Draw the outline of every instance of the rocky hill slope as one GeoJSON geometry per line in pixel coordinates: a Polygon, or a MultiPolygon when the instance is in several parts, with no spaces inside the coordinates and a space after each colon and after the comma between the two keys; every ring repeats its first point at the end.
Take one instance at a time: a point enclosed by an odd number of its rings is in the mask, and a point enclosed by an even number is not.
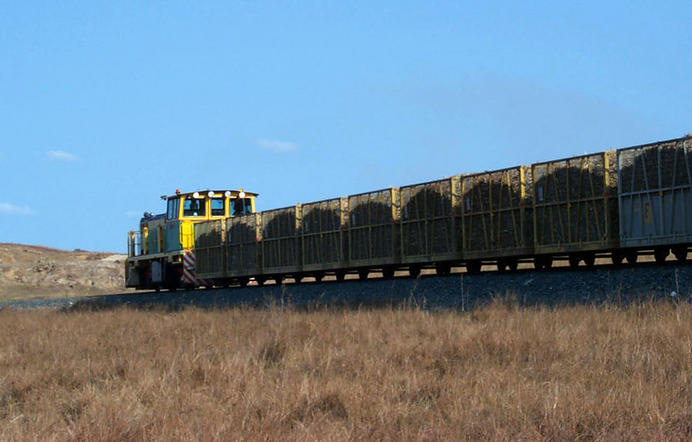
{"type": "Polygon", "coordinates": [[[40,297],[51,297],[74,296],[126,292],[124,285],[124,267],[125,255],[77,250],[67,251],[37,246],[5,243],[0,243],[0,300],[40,297]]]}

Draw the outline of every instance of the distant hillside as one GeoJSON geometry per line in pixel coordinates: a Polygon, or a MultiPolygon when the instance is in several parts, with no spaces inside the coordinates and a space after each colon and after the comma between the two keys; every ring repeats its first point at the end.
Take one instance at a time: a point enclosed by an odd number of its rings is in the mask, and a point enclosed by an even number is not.
{"type": "Polygon", "coordinates": [[[111,253],[82,251],[78,249],[73,252],[37,246],[6,243],[0,243],[0,300],[4,300],[37,297],[50,297],[73,296],[124,292],[124,262],[127,256],[111,253]]]}

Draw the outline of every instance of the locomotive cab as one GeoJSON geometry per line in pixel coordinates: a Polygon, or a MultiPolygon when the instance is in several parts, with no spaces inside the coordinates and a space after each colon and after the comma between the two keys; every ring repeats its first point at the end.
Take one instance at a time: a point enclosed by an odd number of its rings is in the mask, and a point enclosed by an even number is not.
{"type": "Polygon", "coordinates": [[[214,219],[221,219],[255,212],[254,198],[258,195],[245,192],[241,189],[237,191],[228,190],[224,191],[207,191],[182,194],[166,197],[167,202],[166,225],[166,238],[170,240],[170,247],[180,249],[194,249],[194,223],[214,219]]]}
{"type": "Polygon", "coordinates": [[[166,213],[155,215],[146,212],[140,221],[140,231],[130,231],[128,237],[128,258],[126,266],[127,287],[156,288],[160,286],[176,287],[182,275],[183,255],[189,254],[194,248],[194,224],[203,221],[232,217],[255,212],[255,198],[259,195],[240,190],[208,190],[185,193],[176,190],[175,195],[164,195],[160,198],[166,201],[166,213]]]}

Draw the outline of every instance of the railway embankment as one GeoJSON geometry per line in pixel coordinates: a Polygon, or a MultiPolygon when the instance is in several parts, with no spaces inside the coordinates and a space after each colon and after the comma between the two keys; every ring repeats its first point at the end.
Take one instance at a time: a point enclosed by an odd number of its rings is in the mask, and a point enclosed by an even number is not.
{"type": "Polygon", "coordinates": [[[204,289],[170,292],[136,292],[94,296],[20,300],[0,304],[17,308],[111,308],[122,306],[137,308],[150,308],[155,305],[173,309],[188,306],[206,308],[222,308],[236,306],[249,306],[259,308],[275,306],[289,306],[301,309],[328,306],[350,308],[388,306],[411,306],[434,310],[441,309],[469,310],[498,297],[505,298],[522,305],[600,304],[605,302],[624,303],[653,298],[670,300],[674,302],[688,302],[692,293],[692,265],[670,261],[663,264],[649,262],[630,267],[604,266],[574,270],[565,267],[547,271],[521,270],[511,273],[486,272],[478,275],[456,274],[445,276],[424,275],[416,279],[400,277],[388,280],[375,278],[364,281],[352,280],[341,282],[331,281],[296,284],[270,285],[262,287],[250,286],[244,288],[204,289]]]}

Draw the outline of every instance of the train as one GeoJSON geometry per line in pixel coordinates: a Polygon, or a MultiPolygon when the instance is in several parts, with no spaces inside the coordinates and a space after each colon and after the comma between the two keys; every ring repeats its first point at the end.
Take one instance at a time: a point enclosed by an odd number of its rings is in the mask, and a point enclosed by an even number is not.
{"type": "Polygon", "coordinates": [[[502,272],[515,271],[522,262],[544,272],[552,268],[555,261],[566,262],[573,268],[594,266],[597,259],[609,259],[615,265],[635,264],[641,255],[651,255],[659,263],[671,256],[685,262],[692,240],[692,134],[679,138],[492,171],[456,175],[433,181],[379,190],[259,212],[255,210],[256,193],[239,190],[209,190],[163,195],[168,210],[160,215],[144,214],[138,230],[128,232],[128,257],[126,261],[126,286],[142,289],[245,286],[251,282],[261,286],[269,280],[279,284],[289,280],[299,283],[306,278],[344,280],[348,274],[364,280],[375,274],[387,279],[406,271],[410,277],[418,277],[423,269],[433,269],[437,275],[448,275],[454,268],[475,274],[490,268],[502,272]]]}

